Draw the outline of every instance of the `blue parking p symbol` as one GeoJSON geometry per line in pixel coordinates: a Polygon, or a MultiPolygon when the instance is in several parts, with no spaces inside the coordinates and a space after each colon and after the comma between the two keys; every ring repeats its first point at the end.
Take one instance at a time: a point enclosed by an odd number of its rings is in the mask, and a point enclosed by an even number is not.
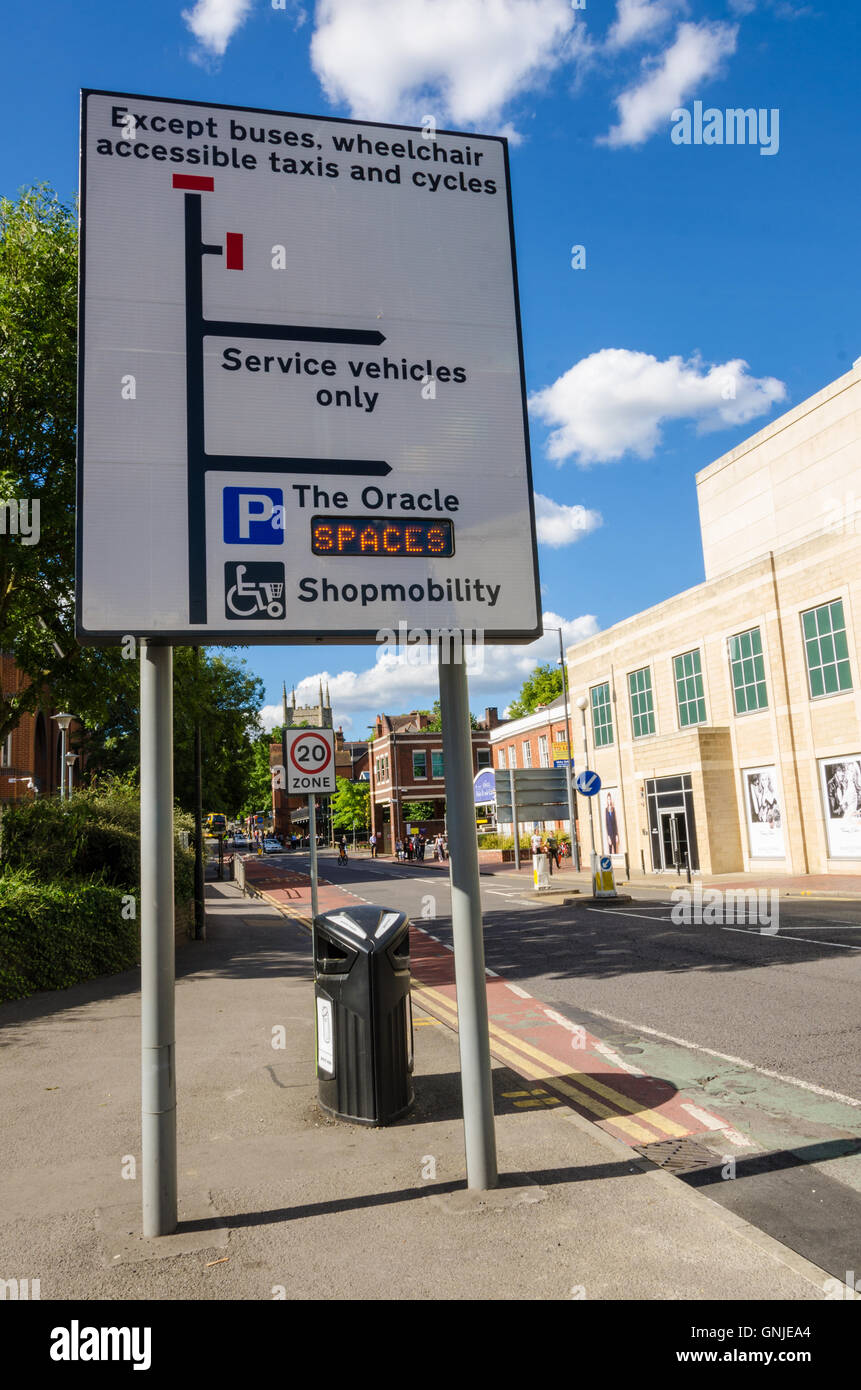
{"type": "Polygon", "coordinates": [[[280,488],[248,486],[243,487],[229,486],[223,489],[223,538],[226,543],[253,545],[279,545],[284,543],[284,516],[283,493],[280,488]]]}

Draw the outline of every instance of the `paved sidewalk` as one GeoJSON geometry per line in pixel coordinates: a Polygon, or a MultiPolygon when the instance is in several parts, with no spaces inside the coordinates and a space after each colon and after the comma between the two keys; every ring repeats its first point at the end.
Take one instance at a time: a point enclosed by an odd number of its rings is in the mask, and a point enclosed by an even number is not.
{"type": "Polygon", "coordinates": [[[177,1027],[180,1229],[175,1236],[145,1242],[140,1235],[140,1182],[123,1176],[139,1151],[139,980],[135,971],[0,1006],[6,1056],[0,1082],[5,1123],[0,1136],[0,1278],[41,1279],[41,1299],[262,1299],[474,1299],[821,1299],[828,1275],[665,1173],[575,1113],[543,1104],[541,1086],[531,1086],[525,1109],[523,1080],[499,1064],[494,1069],[501,1188],[488,1194],[465,1190],[456,1035],[416,1009],[416,1110],[395,1126],[375,1131],[330,1121],[316,1107],[313,988],[308,931],[260,899],[243,899],[232,884],[208,886],[208,941],[188,943],[178,954],[177,1027]]]}

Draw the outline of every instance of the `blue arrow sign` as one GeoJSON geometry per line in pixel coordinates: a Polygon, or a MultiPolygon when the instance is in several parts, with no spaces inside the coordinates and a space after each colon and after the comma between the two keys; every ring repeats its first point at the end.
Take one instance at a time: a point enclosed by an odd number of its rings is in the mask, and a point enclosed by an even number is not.
{"type": "Polygon", "coordinates": [[[585,796],[593,796],[601,789],[601,781],[599,775],[595,772],[588,770],[584,770],[579,773],[575,780],[578,791],[585,796]]]}
{"type": "Polygon", "coordinates": [[[603,872],[611,870],[612,866],[612,862],[611,857],[605,856],[600,858],[600,867],[603,872]]]}

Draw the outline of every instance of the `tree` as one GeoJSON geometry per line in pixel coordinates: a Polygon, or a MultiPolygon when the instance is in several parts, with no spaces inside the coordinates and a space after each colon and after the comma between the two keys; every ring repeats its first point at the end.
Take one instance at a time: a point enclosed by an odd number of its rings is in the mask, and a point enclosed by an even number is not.
{"type": "Polygon", "coordinates": [[[272,805],[272,769],[270,763],[270,744],[282,740],[283,726],[278,725],[270,732],[259,733],[253,742],[250,774],[247,782],[244,799],[240,807],[240,814],[246,816],[269,810],[272,805]]]}
{"type": "MultiPolygon", "coordinates": [[[[430,723],[426,726],[428,731],[437,732],[441,732],[442,728],[442,721],[440,699],[435,699],[432,711],[425,710],[418,712],[430,716],[430,723]]],[[[473,729],[477,728],[477,719],[470,711],[470,727],[473,729]]]]}
{"type": "Polygon", "coordinates": [[[336,791],[332,799],[332,822],[334,827],[340,829],[349,829],[366,828],[370,822],[370,807],[369,784],[365,782],[352,782],[344,778],[336,778],[336,791]]]}
{"type": "Polygon", "coordinates": [[[563,692],[563,681],[561,668],[550,663],[537,666],[524,682],[518,696],[509,707],[509,715],[512,719],[533,713],[539,705],[548,704],[563,692]]]}
{"type": "MultiPolygon", "coordinates": [[[[17,204],[0,198],[0,499],[8,504],[0,513],[4,525],[0,529],[0,650],[12,654],[25,679],[22,691],[0,695],[0,741],[43,701],[47,684],[61,701],[65,696],[65,681],[80,650],[73,635],[76,390],[76,220],[73,208],[61,204],[49,187],[37,186],[22,194],[17,204]]],[[[89,663],[96,670],[100,663],[95,655],[89,663]]]]}
{"type": "Polygon", "coordinates": [[[412,824],[417,824],[438,818],[438,811],[434,803],[427,801],[405,803],[403,810],[404,820],[412,824]]]}

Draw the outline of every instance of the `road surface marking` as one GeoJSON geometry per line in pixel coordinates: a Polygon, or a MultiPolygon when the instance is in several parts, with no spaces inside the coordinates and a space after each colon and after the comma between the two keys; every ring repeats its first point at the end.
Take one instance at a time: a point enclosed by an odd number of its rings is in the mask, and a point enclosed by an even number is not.
{"type": "Polygon", "coordinates": [[[763,937],[767,937],[773,940],[788,940],[812,944],[830,946],[836,949],[855,951],[861,951],[861,946],[854,946],[845,944],[794,936],[779,930],[775,931],[765,931],[761,928],[739,927],[733,927],[720,924],[716,924],[723,930],[763,937]]]}
{"type": "Polygon", "coordinates": [[[745,1068],[760,1074],[801,1088],[816,1094],[842,1102],[856,1108],[861,1108],[861,1100],[773,1070],[759,1066],[745,1059],[709,1048],[644,1025],[592,1008],[589,1013],[604,1020],[621,1025],[633,1031],[646,1034],[745,1068]]]}
{"type": "Polygon", "coordinates": [[[505,987],[520,998],[528,999],[531,998],[529,993],[518,986],[508,982],[507,981],[505,987]]]}
{"type": "MultiPolygon", "coordinates": [[[[516,1038],[491,1021],[489,1027],[490,1035],[501,1055],[508,1054],[504,1060],[518,1060],[525,1066],[524,1057],[529,1059],[529,1065],[540,1064],[542,1071],[536,1074],[536,1079],[550,1079],[553,1085],[593,1112],[629,1128],[633,1122],[614,1115],[604,1104],[571,1085],[573,1083],[609,1100],[618,1107],[671,1137],[683,1137],[689,1132],[674,1121],[613,1089],[589,1074],[571,1071],[559,1077],[559,1070],[565,1066],[564,1062],[536,1048],[521,1038],[516,1038]],[[522,1056],[511,1053],[510,1048],[516,1048],[522,1056]]],[[[430,986],[420,985],[420,991],[451,1011],[456,1021],[457,1015],[453,1001],[430,986]]]]}

